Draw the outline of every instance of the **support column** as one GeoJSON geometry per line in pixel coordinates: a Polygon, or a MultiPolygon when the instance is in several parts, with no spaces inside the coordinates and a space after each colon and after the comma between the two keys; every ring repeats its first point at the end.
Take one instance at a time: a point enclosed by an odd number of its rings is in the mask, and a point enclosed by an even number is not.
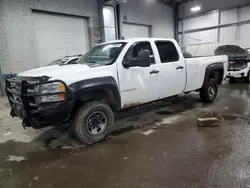
{"type": "Polygon", "coordinates": [[[103,6],[105,2],[105,0],[98,0],[98,13],[99,21],[100,37],[100,42],[105,42],[105,36],[104,25],[103,10],[103,6]]]}

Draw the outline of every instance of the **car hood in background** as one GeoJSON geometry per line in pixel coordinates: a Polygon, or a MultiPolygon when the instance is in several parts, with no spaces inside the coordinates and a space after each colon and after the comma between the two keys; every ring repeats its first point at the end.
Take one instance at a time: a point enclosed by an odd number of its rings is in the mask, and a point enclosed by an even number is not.
{"type": "Polygon", "coordinates": [[[60,66],[56,65],[52,66],[38,68],[23,72],[18,74],[17,76],[22,77],[39,77],[44,76],[51,77],[55,78],[60,77],[67,74],[71,72],[75,72],[76,73],[86,71],[90,69],[90,67],[86,65],[78,64],[72,64],[74,65],[60,66]]]}
{"type": "Polygon", "coordinates": [[[247,50],[244,49],[239,46],[233,45],[223,45],[225,46],[220,46],[215,50],[214,54],[217,55],[227,55],[229,59],[229,61],[240,60],[250,60],[250,56],[247,50]]]}

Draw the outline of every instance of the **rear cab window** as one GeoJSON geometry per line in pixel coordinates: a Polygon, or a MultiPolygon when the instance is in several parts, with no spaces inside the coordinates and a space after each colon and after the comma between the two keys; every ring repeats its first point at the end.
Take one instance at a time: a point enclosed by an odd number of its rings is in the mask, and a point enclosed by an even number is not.
{"type": "Polygon", "coordinates": [[[180,59],[179,54],[176,48],[176,47],[173,42],[169,41],[155,41],[155,44],[158,50],[159,55],[162,63],[167,63],[180,61],[178,60],[180,59]]]}

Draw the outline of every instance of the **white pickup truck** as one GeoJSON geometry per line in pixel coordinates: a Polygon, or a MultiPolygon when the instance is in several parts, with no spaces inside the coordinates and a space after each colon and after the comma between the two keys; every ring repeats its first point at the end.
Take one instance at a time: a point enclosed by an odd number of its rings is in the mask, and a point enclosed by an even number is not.
{"type": "Polygon", "coordinates": [[[77,64],[69,65],[43,67],[31,70],[18,74],[15,78],[6,80],[6,92],[12,109],[11,116],[22,118],[24,127],[32,127],[36,129],[67,122],[73,122],[74,131],[76,135],[83,143],[92,144],[102,140],[111,132],[114,121],[114,112],[127,108],[140,105],[184,93],[188,93],[192,91],[196,91],[200,93],[200,97],[203,102],[213,102],[217,96],[218,88],[227,74],[228,62],[227,56],[220,56],[184,59],[182,52],[176,41],[172,39],[142,38],[137,39],[122,40],[105,43],[96,46],[78,60],[77,64]]]}

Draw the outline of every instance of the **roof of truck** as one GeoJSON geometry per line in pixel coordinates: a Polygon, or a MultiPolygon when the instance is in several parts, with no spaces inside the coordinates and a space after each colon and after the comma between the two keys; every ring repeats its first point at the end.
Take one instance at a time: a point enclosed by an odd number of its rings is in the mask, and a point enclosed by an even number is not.
{"type": "Polygon", "coordinates": [[[143,41],[144,40],[149,41],[162,40],[175,41],[174,39],[170,38],[132,38],[130,39],[123,39],[111,41],[103,43],[100,44],[104,44],[115,43],[124,42],[128,43],[131,42],[143,41]]]}

